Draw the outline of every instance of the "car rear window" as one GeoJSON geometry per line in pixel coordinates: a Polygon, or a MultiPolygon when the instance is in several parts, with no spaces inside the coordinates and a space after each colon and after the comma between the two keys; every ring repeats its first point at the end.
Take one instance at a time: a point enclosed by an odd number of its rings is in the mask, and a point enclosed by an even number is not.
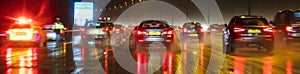
{"type": "Polygon", "coordinates": [[[198,24],[186,23],[183,27],[183,28],[192,29],[193,29],[197,26],[202,26],[198,24]]]}
{"type": "Polygon", "coordinates": [[[140,26],[143,28],[167,28],[169,27],[165,24],[161,23],[145,23],[140,26]]]}
{"type": "Polygon", "coordinates": [[[269,25],[266,19],[264,18],[244,18],[240,19],[240,20],[238,24],[239,25],[255,25],[260,26],[269,25]]]}
{"type": "Polygon", "coordinates": [[[116,25],[113,27],[117,28],[121,28],[123,26],[121,25],[116,25]]]}
{"type": "Polygon", "coordinates": [[[162,22],[156,21],[145,21],[147,22],[143,22],[139,27],[144,28],[169,28],[170,26],[162,22]]]}
{"type": "Polygon", "coordinates": [[[107,26],[107,24],[105,23],[98,22],[95,24],[96,28],[102,28],[107,26]]]}

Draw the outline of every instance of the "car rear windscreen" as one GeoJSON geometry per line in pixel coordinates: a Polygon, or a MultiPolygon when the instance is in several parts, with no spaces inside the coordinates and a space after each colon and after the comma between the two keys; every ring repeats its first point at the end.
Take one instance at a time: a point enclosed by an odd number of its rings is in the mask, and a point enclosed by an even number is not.
{"type": "Polygon", "coordinates": [[[95,24],[96,28],[102,28],[108,25],[105,23],[98,22],[95,24]]]}
{"type": "Polygon", "coordinates": [[[147,28],[145,29],[150,28],[169,28],[169,25],[166,24],[161,22],[146,22],[144,23],[143,23],[139,26],[142,28],[147,28]]]}
{"type": "Polygon", "coordinates": [[[269,25],[266,19],[264,18],[242,18],[241,20],[240,18],[238,25],[248,25],[261,26],[269,25]]]}

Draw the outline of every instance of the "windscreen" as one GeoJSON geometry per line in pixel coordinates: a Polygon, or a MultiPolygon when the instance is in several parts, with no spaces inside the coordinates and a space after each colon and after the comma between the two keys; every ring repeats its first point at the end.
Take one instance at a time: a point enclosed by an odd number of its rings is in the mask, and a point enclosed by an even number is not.
{"type": "Polygon", "coordinates": [[[199,25],[195,24],[188,23],[186,24],[182,27],[189,29],[195,29],[197,25],[198,26],[199,25]]]}
{"type": "Polygon", "coordinates": [[[269,25],[266,19],[262,18],[243,18],[242,20],[241,18],[238,25],[247,25],[260,26],[269,25]]]}
{"type": "Polygon", "coordinates": [[[166,24],[161,22],[154,21],[152,22],[145,22],[140,25],[141,28],[147,28],[145,29],[150,28],[169,28],[169,25],[166,24]]]}
{"type": "Polygon", "coordinates": [[[122,28],[124,26],[120,25],[116,25],[113,27],[118,28],[122,28]]]}
{"type": "Polygon", "coordinates": [[[108,25],[105,23],[98,22],[95,24],[96,28],[102,28],[108,25]]]}

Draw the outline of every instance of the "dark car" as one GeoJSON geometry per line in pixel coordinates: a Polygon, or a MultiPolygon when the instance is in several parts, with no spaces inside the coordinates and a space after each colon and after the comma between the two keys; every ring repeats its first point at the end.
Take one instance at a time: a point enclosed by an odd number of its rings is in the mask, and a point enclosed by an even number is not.
{"type": "Polygon", "coordinates": [[[285,10],[283,11],[279,11],[276,15],[274,19],[273,24],[277,30],[279,30],[281,33],[278,34],[282,36],[280,37],[287,42],[299,42],[300,40],[300,10],[285,10]]]}
{"type": "Polygon", "coordinates": [[[164,21],[156,20],[149,20],[141,22],[139,26],[136,26],[131,34],[130,39],[130,48],[131,50],[138,49],[142,49],[148,45],[154,42],[161,42],[165,45],[167,49],[171,49],[170,48],[173,42],[174,38],[174,32],[172,28],[164,21]]]}
{"type": "Polygon", "coordinates": [[[266,52],[270,52],[273,51],[274,43],[274,34],[272,26],[271,26],[263,16],[255,16],[244,15],[240,16],[234,16],[231,20],[229,24],[225,26],[227,27],[224,33],[223,41],[224,47],[224,52],[227,53],[232,53],[237,50],[237,48],[249,47],[254,48],[258,48],[258,50],[266,49],[266,52]]]}
{"type": "Polygon", "coordinates": [[[124,26],[117,24],[115,26],[114,24],[113,33],[119,33],[123,34],[125,30],[124,26]]]}
{"type": "Polygon", "coordinates": [[[204,32],[204,30],[200,23],[196,22],[187,22],[189,23],[185,23],[182,28],[181,36],[182,38],[181,37],[182,40],[190,38],[198,38],[199,41],[202,41],[204,32]]]}

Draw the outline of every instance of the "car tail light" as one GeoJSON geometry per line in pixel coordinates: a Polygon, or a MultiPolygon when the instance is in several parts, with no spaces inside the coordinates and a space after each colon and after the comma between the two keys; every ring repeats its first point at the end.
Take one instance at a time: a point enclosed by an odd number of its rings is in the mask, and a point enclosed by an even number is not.
{"type": "Polygon", "coordinates": [[[268,27],[264,29],[263,30],[263,31],[268,32],[273,32],[273,28],[272,27],[268,27]]]}
{"type": "Polygon", "coordinates": [[[105,28],[105,31],[109,31],[109,28],[105,28]]]}
{"type": "Polygon", "coordinates": [[[244,32],[245,30],[245,29],[237,27],[234,27],[234,32],[244,32]]]}
{"type": "Polygon", "coordinates": [[[135,32],[137,33],[135,34],[140,35],[147,35],[147,32],[139,30],[135,32]]]}
{"type": "Polygon", "coordinates": [[[211,29],[211,31],[216,31],[216,29],[211,29]]]}
{"type": "Polygon", "coordinates": [[[173,34],[173,31],[171,30],[167,30],[169,31],[165,31],[162,33],[166,35],[167,34],[173,34]]]}
{"type": "Polygon", "coordinates": [[[184,27],[183,32],[187,32],[187,29],[185,28],[184,27]]]}
{"type": "Polygon", "coordinates": [[[204,29],[201,27],[200,27],[197,29],[201,32],[204,32],[204,29]]]}
{"type": "Polygon", "coordinates": [[[85,28],[80,28],[80,31],[85,31],[85,28]]]}
{"type": "Polygon", "coordinates": [[[292,26],[290,25],[286,26],[285,28],[287,32],[294,32],[294,30],[292,26]]]}

